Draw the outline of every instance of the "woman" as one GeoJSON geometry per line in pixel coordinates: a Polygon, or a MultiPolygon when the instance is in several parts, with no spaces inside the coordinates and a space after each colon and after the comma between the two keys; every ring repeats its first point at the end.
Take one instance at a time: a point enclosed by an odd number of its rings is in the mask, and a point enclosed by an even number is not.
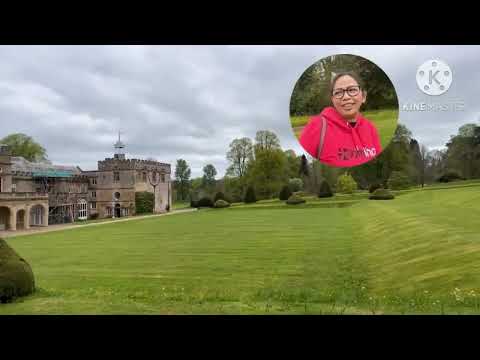
{"type": "Polygon", "coordinates": [[[312,117],[307,125],[303,129],[299,140],[304,149],[312,156],[329,165],[340,167],[350,167],[359,165],[373,159],[382,151],[378,133],[374,125],[360,114],[360,106],[366,102],[367,95],[360,78],[353,72],[344,72],[335,75],[331,83],[330,93],[333,106],[327,107],[318,115],[312,117]]]}

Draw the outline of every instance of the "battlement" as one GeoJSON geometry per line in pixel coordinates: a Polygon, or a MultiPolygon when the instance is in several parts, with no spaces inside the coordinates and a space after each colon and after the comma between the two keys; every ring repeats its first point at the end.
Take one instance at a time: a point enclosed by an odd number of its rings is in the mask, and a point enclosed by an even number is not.
{"type": "Polygon", "coordinates": [[[150,160],[134,159],[123,159],[107,158],[102,161],[98,161],[98,171],[121,170],[142,170],[146,169],[148,170],[153,169],[162,170],[170,174],[171,165],[166,163],[161,163],[157,161],[150,160]]]}

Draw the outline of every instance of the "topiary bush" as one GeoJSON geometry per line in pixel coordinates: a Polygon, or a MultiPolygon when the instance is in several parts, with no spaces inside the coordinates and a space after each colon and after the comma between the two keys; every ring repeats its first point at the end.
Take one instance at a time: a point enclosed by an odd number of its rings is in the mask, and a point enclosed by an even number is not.
{"type": "Polygon", "coordinates": [[[213,201],[210,198],[206,197],[202,197],[197,203],[197,207],[213,207],[214,205],[213,201]]]}
{"type": "Polygon", "coordinates": [[[288,184],[290,188],[291,191],[294,192],[301,191],[303,188],[303,180],[299,178],[291,178],[290,180],[289,178],[288,184]]]}
{"type": "Polygon", "coordinates": [[[98,213],[91,213],[89,217],[91,221],[92,220],[98,219],[99,215],[98,213]]]}
{"type": "Polygon", "coordinates": [[[0,239],[0,303],[6,303],[11,301],[17,297],[27,295],[33,293],[35,289],[34,275],[30,266],[25,260],[15,253],[15,251],[2,239],[0,239]]]}
{"type": "Polygon", "coordinates": [[[136,192],[135,195],[135,206],[136,214],[153,213],[154,209],[154,195],[153,193],[144,191],[145,192],[136,192]]]}
{"type": "Polygon", "coordinates": [[[223,200],[227,201],[226,200],[225,196],[223,192],[217,192],[214,197],[214,203],[218,200],[223,200]]]}
{"type": "Polygon", "coordinates": [[[199,207],[198,206],[198,201],[193,199],[190,199],[190,207],[195,208],[199,207]]]}
{"type": "Polygon", "coordinates": [[[257,201],[255,191],[253,187],[254,186],[249,186],[247,189],[244,200],[245,203],[254,203],[257,201]]]}
{"type": "Polygon", "coordinates": [[[409,188],[411,185],[411,181],[408,175],[405,173],[397,171],[395,171],[391,173],[391,174],[388,181],[388,187],[393,190],[400,190],[409,188]]]}
{"type": "Polygon", "coordinates": [[[227,201],[220,199],[216,201],[214,205],[215,208],[225,208],[230,206],[230,202],[229,204],[227,201]]]}
{"type": "Polygon", "coordinates": [[[286,204],[291,205],[296,205],[301,204],[306,202],[306,200],[297,195],[294,194],[289,197],[289,198],[286,202],[286,204]]]}
{"type": "Polygon", "coordinates": [[[394,199],[394,195],[387,189],[379,188],[380,189],[376,189],[369,197],[369,199],[374,200],[389,200],[394,199]]]}
{"type": "Polygon", "coordinates": [[[337,193],[352,194],[356,189],[357,191],[357,184],[351,175],[347,174],[340,175],[337,180],[336,189],[337,193]]]}
{"type": "Polygon", "coordinates": [[[327,181],[323,181],[320,186],[318,197],[321,198],[332,197],[333,195],[329,184],[327,181]]]}
{"type": "Polygon", "coordinates": [[[289,186],[288,185],[284,185],[286,186],[283,186],[279,194],[279,199],[283,201],[289,200],[288,199],[292,194],[292,193],[289,186]]]}
{"type": "Polygon", "coordinates": [[[373,193],[374,191],[378,189],[383,188],[383,185],[378,183],[374,183],[369,186],[369,193],[373,193]]]}
{"type": "Polygon", "coordinates": [[[445,183],[458,180],[465,180],[459,174],[453,171],[449,171],[438,178],[437,181],[445,183]]]}

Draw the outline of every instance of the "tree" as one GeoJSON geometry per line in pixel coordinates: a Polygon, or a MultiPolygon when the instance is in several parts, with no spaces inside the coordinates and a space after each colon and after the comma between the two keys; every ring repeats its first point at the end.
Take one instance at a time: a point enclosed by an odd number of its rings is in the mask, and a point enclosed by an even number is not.
{"type": "Polygon", "coordinates": [[[249,164],[248,173],[248,181],[255,186],[259,198],[271,198],[277,194],[282,186],[287,181],[286,164],[285,155],[281,149],[268,149],[257,148],[255,151],[255,160],[249,164]]]}
{"type": "Polygon", "coordinates": [[[397,190],[406,189],[410,187],[411,183],[409,177],[406,173],[398,171],[393,171],[395,172],[392,172],[390,177],[388,181],[388,186],[390,189],[397,190]]]}
{"type": "Polygon", "coordinates": [[[178,189],[180,195],[180,199],[184,201],[187,197],[190,187],[190,182],[191,170],[187,163],[184,159],[177,159],[175,170],[175,183],[178,189]]]}
{"type": "Polygon", "coordinates": [[[429,152],[427,147],[426,146],[422,144],[420,147],[420,172],[421,186],[424,187],[425,181],[426,167],[427,169],[428,163],[428,156],[429,152]]]}
{"type": "Polygon", "coordinates": [[[204,174],[202,180],[202,186],[206,187],[207,188],[212,188],[215,184],[215,177],[217,174],[217,172],[215,168],[212,164],[207,164],[207,165],[203,167],[203,172],[204,174]]]}
{"type": "Polygon", "coordinates": [[[287,176],[290,178],[298,177],[299,176],[300,166],[300,158],[298,157],[297,156],[293,150],[289,149],[289,150],[284,151],[285,157],[286,158],[287,176]]]}
{"type": "Polygon", "coordinates": [[[268,151],[271,150],[280,149],[280,142],[276,134],[270,131],[266,130],[260,130],[262,131],[257,131],[255,138],[256,143],[255,144],[255,150],[259,149],[260,150],[268,151]]]}
{"type": "Polygon", "coordinates": [[[308,177],[309,175],[309,170],[308,161],[305,155],[303,154],[301,158],[301,161],[299,171],[299,175],[308,177]]]}
{"type": "Polygon", "coordinates": [[[227,175],[242,177],[245,175],[249,161],[251,161],[253,157],[253,147],[251,139],[244,137],[245,138],[235,139],[231,142],[229,146],[229,150],[227,153],[227,159],[231,164],[227,170],[227,175]]]}
{"type": "Polygon", "coordinates": [[[337,183],[336,190],[338,193],[342,193],[351,194],[357,189],[357,184],[351,175],[347,174],[344,174],[338,177],[337,183]]]}
{"type": "Polygon", "coordinates": [[[24,157],[26,160],[34,162],[45,161],[47,160],[47,154],[45,148],[35,141],[31,137],[21,133],[16,133],[7,136],[0,140],[0,144],[8,145],[12,156],[24,157]]]}

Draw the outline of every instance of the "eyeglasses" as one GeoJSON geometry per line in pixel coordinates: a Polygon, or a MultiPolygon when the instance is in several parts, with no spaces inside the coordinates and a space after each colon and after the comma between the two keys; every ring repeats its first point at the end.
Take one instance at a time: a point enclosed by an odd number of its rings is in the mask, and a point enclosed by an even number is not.
{"type": "Polygon", "coordinates": [[[335,89],[332,94],[333,97],[337,99],[341,99],[344,97],[344,93],[347,92],[350,97],[353,97],[358,95],[360,91],[361,87],[359,86],[351,86],[345,89],[339,88],[341,89],[335,89]]]}

